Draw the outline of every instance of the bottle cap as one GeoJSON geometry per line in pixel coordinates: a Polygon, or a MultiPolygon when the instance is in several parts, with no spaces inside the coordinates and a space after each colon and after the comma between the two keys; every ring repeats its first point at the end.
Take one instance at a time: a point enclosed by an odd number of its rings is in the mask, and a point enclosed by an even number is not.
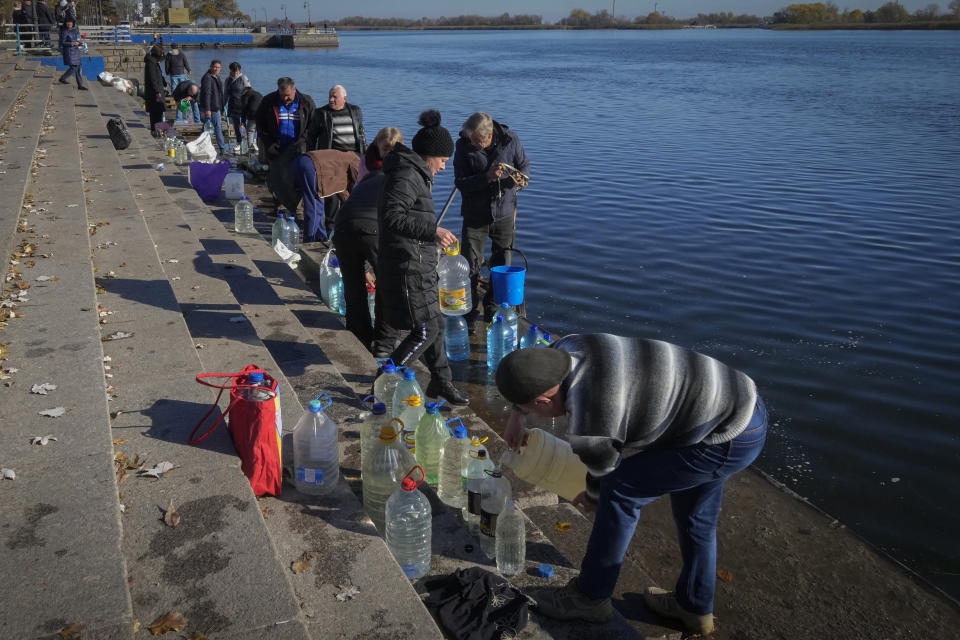
{"type": "Polygon", "coordinates": [[[264,376],[262,372],[253,372],[246,375],[246,384],[251,385],[258,385],[262,383],[264,379],[264,376]]]}
{"type": "Polygon", "coordinates": [[[443,250],[447,255],[454,256],[459,255],[460,251],[460,244],[458,238],[454,243],[443,248],[443,250]]]}
{"type": "Polygon", "coordinates": [[[537,569],[537,576],[545,578],[552,578],[554,574],[554,567],[549,564],[540,564],[537,569]]]}
{"type": "Polygon", "coordinates": [[[503,302],[498,306],[503,309],[509,309],[510,307],[510,306],[507,302],[503,302]]]}
{"type": "Polygon", "coordinates": [[[508,500],[506,503],[506,508],[509,509],[513,509],[516,507],[515,502],[514,500],[508,500]]]}
{"type": "Polygon", "coordinates": [[[413,369],[406,367],[402,367],[397,370],[402,372],[402,376],[404,380],[416,380],[415,372],[413,369]]]}
{"type": "Polygon", "coordinates": [[[392,427],[388,425],[381,428],[381,430],[379,438],[381,442],[391,442],[395,441],[397,437],[397,433],[392,427]]]}
{"type": "Polygon", "coordinates": [[[312,400],[309,404],[309,411],[312,413],[320,413],[322,410],[322,405],[320,401],[316,400],[312,400]]]}
{"type": "Polygon", "coordinates": [[[386,414],[386,407],[384,403],[380,402],[375,402],[372,407],[372,413],[375,415],[382,415],[386,414]]]}
{"type": "Polygon", "coordinates": [[[401,489],[410,492],[414,491],[425,479],[425,472],[421,466],[417,465],[410,470],[401,480],[401,489]],[[421,478],[415,479],[412,475],[418,470],[421,478]]]}
{"type": "Polygon", "coordinates": [[[391,358],[384,358],[379,360],[378,359],[378,364],[384,373],[396,373],[396,367],[391,358]]]}
{"type": "Polygon", "coordinates": [[[329,263],[330,266],[334,268],[339,268],[339,262],[337,258],[335,257],[331,257],[329,263]]]}
{"type": "Polygon", "coordinates": [[[242,200],[246,200],[248,199],[246,195],[242,195],[240,199],[242,200]]]}
{"type": "Polygon", "coordinates": [[[440,403],[436,402],[429,402],[425,404],[427,414],[438,414],[440,409],[440,403]]]}

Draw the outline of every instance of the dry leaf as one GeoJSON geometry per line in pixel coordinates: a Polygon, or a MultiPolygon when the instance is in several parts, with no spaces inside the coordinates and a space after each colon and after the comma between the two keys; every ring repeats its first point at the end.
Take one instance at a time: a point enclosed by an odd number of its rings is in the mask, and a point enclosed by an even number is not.
{"type": "Polygon", "coordinates": [[[116,446],[124,444],[127,440],[125,439],[115,439],[111,442],[116,446]]]}
{"type": "Polygon", "coordinates": [[[72,640],[79,639],[82,633],[85,629],[85,624],[82,622],[75,622],[65,627],[58,632],[58,637],[64,640],[72,640]]]}
{"type": "Polygon", "coordinates": [[[133,632],[135,633],[139,632],[140,628],[141,628],[141,624],[139,620],[134,620],[133,625],[133,632]]]}
{"type": "Polygon", "coordinates": [[[294,574],[300,574],[312,568],[312,564],[310,560],[310,556],[309,552],[305,552],[302,556],[291,564],[291,569],[294,574]]]}
{"type": "Polygon", "coordinates": [[[56,418],[64,415],[66,411],[64,407],[57,407],[55,408],[49,409],[38,412],[38,416],[39,415],[47,417],[56,418]]]}
{"type": "Polygon", "coordinates": [[[180,612],[168,612],[154,621],[148,627],[152,635],[156,636],[165,634],[171,631],[178,631],[186,626],[187,622],[180,612]]]}
{"type": "Polygon", "coordinates": [[[58,439],[51,434],[44,436],[30,436],[30,444],[36,444],[41,446],[45,446],[51,441],[57,441],[58,439]]]}
{"type": "Polygon", "coordinates": [[[556,531],[561,532],[566,532],[570,530],[572,526],[570,522],[557,522],[554,527],[556,531]]]}
{"type": "Polygon", "coordinates": [[[339,592],[335,596],[337,600],[342,602],[349,599],[352,600],[360,591],[358,587],[352,585],[348,587],[344,585],[338,585],[339,592]]]}
{"type": "Polygon", "coordinates": [[[58,386],[50,383],[42,383],[40,384],[34,384],[31,389],[31,393],[43,395],[47,395],[49,391],[55,390],[58,386]]]}
{"type": "Polygon", "coordinates": [[[166,524],[171,527],[177,527],[181,522],[181,517],[174,507],[173,500],[171,499],[163,519],[166,524]]]}
{"type": "Polygon", "coordinates": [[[725,582],[733,582],[733,576],[732,572],[720,569],[717,569],[716,574],[719,579],[725,582]]]}
{"type": "Polygon", "coordinates": [[[207,640],[207,636],[204,634],[198,631],[194,631],[192,635],[190,636],[189,640],[207,640]]]}

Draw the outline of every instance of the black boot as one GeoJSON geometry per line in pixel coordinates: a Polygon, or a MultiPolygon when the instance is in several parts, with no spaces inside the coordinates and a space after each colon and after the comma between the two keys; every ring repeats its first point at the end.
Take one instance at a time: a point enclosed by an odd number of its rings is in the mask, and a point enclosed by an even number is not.
{"type": "Polygon", "coordinates": [[[434,398],[442,398],[452,405],[456,405],[463,406],[469,404],[469,397],[464,393],[455,387],[452,381],[444,379],[435,379],[430,381],[425,392],[427,396],[434,398]]]}

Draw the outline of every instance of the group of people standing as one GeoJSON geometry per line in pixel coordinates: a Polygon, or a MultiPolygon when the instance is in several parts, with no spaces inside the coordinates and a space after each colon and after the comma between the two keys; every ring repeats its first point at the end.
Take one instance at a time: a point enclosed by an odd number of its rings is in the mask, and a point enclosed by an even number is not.
{"type": "Polygon", "coordinates": [[[21,40],[25,41],[25,47],[44,46],[49,47],[51,43],[50,31],[55,27],[63,27],[68,19],[72,20],[73,25],[76,25],[77,18],[75,2],[71,0],[59,0],[52,12],[45,0],[23,0],[13,4],[12,20],[14,24],[21,25],[21,40]]]}

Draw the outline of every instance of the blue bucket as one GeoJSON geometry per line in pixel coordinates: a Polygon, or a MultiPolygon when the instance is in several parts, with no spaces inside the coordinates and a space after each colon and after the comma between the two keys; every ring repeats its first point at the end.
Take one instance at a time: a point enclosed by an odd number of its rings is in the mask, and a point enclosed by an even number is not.
{"type": "Polygon", "coordinates": [[[491,281],[493,288],[494,301],[499,305],[505,303],[511,306],[518,306],[523,304],[524,291],[525,267],[506,265],[490,267],[491,281]]]}

